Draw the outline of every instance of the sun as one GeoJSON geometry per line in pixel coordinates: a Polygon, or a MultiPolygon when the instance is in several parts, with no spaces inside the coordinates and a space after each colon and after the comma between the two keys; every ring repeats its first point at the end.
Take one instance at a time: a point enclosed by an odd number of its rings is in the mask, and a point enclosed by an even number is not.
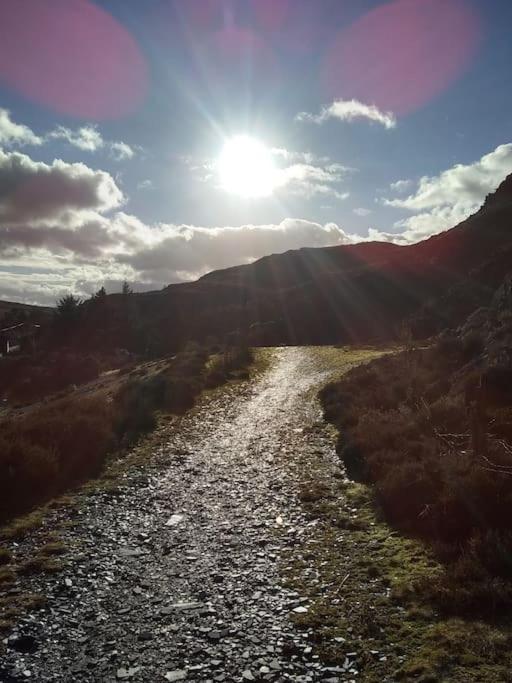
{"type": "Polygon", "coordinates": [[[272,153],[263,143],[249,136],[243,135],[238,135],[226,141],[226,142],[218,160],[217,166],[222,187],[229,192],[245,198],[257,198],[271,195],[278,184],[278,172],[274,164],[272,153]]]}

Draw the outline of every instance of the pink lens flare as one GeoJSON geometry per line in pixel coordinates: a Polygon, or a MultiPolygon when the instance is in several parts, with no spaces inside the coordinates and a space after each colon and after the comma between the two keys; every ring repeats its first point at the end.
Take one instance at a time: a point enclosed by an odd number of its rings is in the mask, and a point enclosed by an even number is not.
{"type": "Polygon", "coordinates": [[[412,112],[425,105],[448,88],[468,68],[480,45],[483,33],[480,17],[466,0],[396,0],[385,4],[368,13],[338,34],[328,50],[323,67],[322,78],[327,96],[331,98],[356,99],[399,115],[412,112]]]}
{"type": "Polygon", "coordinates": [[[113,119],[134,113],[144,101],[148,87],[148,69],[145,59],[132,35],[113,17],[88,0],[2,0],[0,7],[0,83],[6,85],[32,101],[65,115],[95,120],[113,119]]]}
{"type": "Polygon", "coordinates": [[[222,23],[226,3],[222,0],[187,0],[179,5],[179,12],[185,19],[188,25],[197,28],[208,29],[212,30],[222,23]]]}
{"type": "Polygon", "coordinates": [[[276,31],[282,29],[286,30],[286,23],[290,13],[290,0],[252,0],[252,9],[257,22],[264,31],[276,31]]]}
{"type": "Polygon", "coordinates": [[[278,64],[273,50],[261,36],[249,29],[232,26],[216,32],[206,41],[205,63],[208,70],[220,80],[229,79],[234,75],[238,74],[245,79],[247,77],[251,78],[255,76],[267,78],[269,83],[273,83],[278,76],[278,64]]]}

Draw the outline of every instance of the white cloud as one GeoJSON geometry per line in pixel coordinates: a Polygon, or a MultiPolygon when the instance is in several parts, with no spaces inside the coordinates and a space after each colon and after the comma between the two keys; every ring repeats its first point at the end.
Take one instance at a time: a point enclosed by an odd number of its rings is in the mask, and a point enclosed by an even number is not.
{"type": "Polygon", "coordinates": [[[210,228],[182,225],[161,225],[153,230],[153,243],[145,249],[139,250],[123,259],[147,278],[165,281],[173,281],[176,273],[185,272],[197,276],[214,269],[227,267],[237,263],[247,263],[270,253],[277,253],[306,246],[315,247],[347,243],[352,240],[340,227],[333,223],[324,225],[300,219],[286,219],[278,224],[210,228]]]}
{"type": "Polygon", "coordinates": [[[362,207],[357,208],[353,209],[353,213],[361,217],[365,217],[370,215],[371,213],[372,215],[372,210],[362,207]]]}
{"type": "Polygon", "coordinates": [[[328,195],[341,200],[348,198],[349,192],[342,192],[338,189],[338,185],[342,182],[344,173],[346,169],[342,166],[337,164],[330,164],[326,166],[315,166],[311,164],[297,163],[279,170],[277,176],[277,186],[279,191],[285,190],[293,194],[300,195],[307,198],[320,195],[328,195]]]}
{"type": "Polygon", "coordinates": [[[135,151],[133,147],[122,141],[105,141],[98,129],[94,126],[84,126],[74,131],[63,126],[58,126],[56,129],[47,135],[47,139],[59,139],[64,140],[69,144],[83,151],[95,152],[103,148],[107,148],[111,157],[117,161],[122,161],[132,159],[135,155],[135,151]]]}
{"type": "Polygon", "coordinates": [[[304,163],[308,164],[321,163],[327,163],[330,161],[329,157],[320,157],[310,152],[299,152],[288,150],[285,148],[272,148],[270,151],[274,156],[290,163],[304,163]]]}
{"type": "Polygon", "coordinates": [[[390,189],[396,192],[401,193],[406,191],[410,189],[413,185],[413,181],[408,179],[403,179],[390,184],[390,189]]]}
{"type": "Polygon", "coordinates": [[[10,112],[6,109],[0,108],[0,145],[6,147],[32,145],[34,146],[43,144],[43,139],[35,134],[27,125],[15,123],[11,118],[10,112]]]}
{"type": "Polygon", "coordinates": [[[111,142],[109,144],[111,156],[118,161],[121,161],[131,159],[135,156],[135,149],[126,143],[122,142],[111,142]]]}
{"type": "Polygon", "coordinates": [[[125,278],[136,284],[138,289],[159,288],[171,282],[194,279],[212,270],[250,262],[270,253],[277,253],[306,246],[311,247],[333,246],[352,242],[352,238],[334,223],[321,224],[299,219],[286,219],[277,224],[211,228],[186,225],[160,224],[149,226],[132,216],[119,212],[110,218],[98,215],[71,230],[61,227],[26,229],[14,231],[3,240],[0,228],[0,250],[5,264],[16,266],[0,274],[0,298],[15,298],[42,303],[52,303],[66,291],[72,291],[80,295],[98,288],[106,280],[121,282],[125,278]],[[42,277],[37,270],[42,268],[46,271],[42,277]]]}
{"type": "Polygon", "coordinates": [[[55,130],[48,134],[48,139],[62,139],[81,150],[85,151],[94,152],[103,147],[105,143],[102,136],[95,126],[84,126],[75,131],[63,126],[58,126],[55,130]]]}
{"type": "MultiPolygon", "coordinates": [[[[0,254],[4,268],[0,273],[0,298],[51,304],[64,293],[72,291],[83,297],[106,282],[113,287],[128,278],[139,289],[154,289],[176,281],[195,278],[209,271],[239,263],[247,263],[267,254],[305,246],[316,247],[343,244],[353,240],[335,223],[322,224],[300,219],[287,219],[278,224],[250,225],[212,228],[161,223],[149,225],[135,217],[118,210],[125,198],[109,173],[94,170],[82,163],[69,164],[57,159],[51,165],[35,161],[24,154],[0,152],[0,254]]],[[[329,183],[336,169],[324,170],[304,167],[294,173],[298,182],[329,183]]]]}
{"type": "MultiPolygon", "coordinates": [[[[270,151],[275,160],[274,187],[274,193],[282,196],[288,194],[309,199],[316,196],[330,196],[339,200],[346,200],[351,194],[339,186],[344,182],[345,176],[356,170],[333,161],[328,157],[319,157],[309,152],[300,152],[292,151],[282,148],[272,148],[270,151]]],[[[184,156],[180,159],[198,182],[209,183],[219,190],[218,168],[216,159],[204,159],[197,161],[188,156],[184,156]]]]}
{"type": "Polygon", "coordinates": [[[51,140],[62,140],[82,151],[95,152],[101,149],[108,149],[110,156],[117,161],[124,161],[135,157],[135,148],[122,141],[109,141],[105,140],[96,126],[86,125],[74,130],[61,125],[42,136],[38,136],[26,125],[14,122],[11,117],[10,112],[6,109],[0,107],[0,145],[6,148],[26,146],[36,146],[44,144],[51,140]]]}
{"type": "Polygon", "coordinates": [[[296,120],[316,123],[321,124],[331,119],[336,119],[344,121],[353,121],[357,119],[364,119],[381,124],[388,129],[396,128],[396,116],[391,112],[384,112],[380,110],[374,105],[365,104],[357,100],[344,100],[340,99],[335,101],[327,107],[323,108],[320,114],[313,114],[306,112],[302,112],[297,115],[296,120]]]}
{"type": "Polygon", "coordinates": [[[492,152],[485,155],[479,160],[467,165],[458,164],[436,176],[430,177],[426,176],[420,179],[416,192],[403,199],[399,198],[383,200],[387,205],[416,212],[413,216],[398,221],[395,225],[403,231],[403,238],[410,242],[414,242],[452,227],[477,211],[489,193],[493,192],[508,174],[512,172],[512,143],[499,146],[492,152]]]}

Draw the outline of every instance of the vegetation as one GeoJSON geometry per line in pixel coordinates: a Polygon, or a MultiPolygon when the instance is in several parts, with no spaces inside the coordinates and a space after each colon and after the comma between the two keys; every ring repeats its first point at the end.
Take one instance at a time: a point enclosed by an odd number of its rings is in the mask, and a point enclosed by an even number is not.
{"type": "Polygon", "coordinates": [[[471,320],[455,334],[443,334],[432,347],[420,349],[407,348],[398,354],[378,359],[365,366],[354,369],[339,382],[328,385],[320,394],[326,416],[339,430],[338,450],[345,463],[349,476],[372,485],[376,503],[386,520],[401,531],[424,539],[447,566],[441,581],[433,582],[427,578],[417,589],[430,596],[440,610],[460,615],[495,615],[505,613],[512,604],[512,535],[509,518],[512,502],[512,367],[503,355],[503,346],[510,348],[509,304],[498,297],[501,303],[480,317],[480,325],[471,320]]]}
{"type": "MultiPolygon", "coordinates": [[[[193,406],[196,398],[205,386],[212,386],[210,369],[206,369],[210,353],[196,345],[189,345],[184,351],[171,358],[164,369],[157,374],[144,378],[131,373],[110,400],[107,395],[88,398],[69,396],[35,408],[0,424],[0,470],[3,475],[0,481],[0,521],[3,521],[61,493],[100,472],[109,453],[132,442],[155,427],[158,411],[180,414],[193,406]]],[[[228,348],[216,354],[214,365],[224,368],[224,382],[235,369],[246,365],[252,357],[248,350],[228,348]]]]}

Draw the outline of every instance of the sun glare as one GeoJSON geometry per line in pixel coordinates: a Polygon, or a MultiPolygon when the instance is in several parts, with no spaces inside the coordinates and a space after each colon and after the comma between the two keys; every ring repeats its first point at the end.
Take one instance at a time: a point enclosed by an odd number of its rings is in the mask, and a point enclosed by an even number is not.
{"type": "Polygon", "coordinates": [[[277,170],[274,164],[271,151],[256,139],[244,135],[240,135],[227,140],[218,161],[218,170],[222,187],[229,192],[247,198],[256,198],[270,195],[277,186],[277,170]]]}

